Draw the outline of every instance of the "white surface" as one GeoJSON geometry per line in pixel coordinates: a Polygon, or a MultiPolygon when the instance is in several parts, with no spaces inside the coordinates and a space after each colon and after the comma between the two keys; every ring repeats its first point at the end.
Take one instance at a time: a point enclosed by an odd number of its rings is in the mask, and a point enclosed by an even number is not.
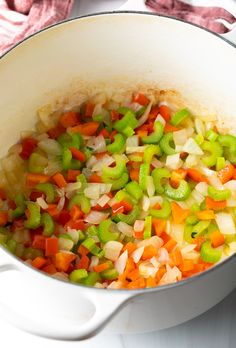
{"type": "MultiPolygon", "coordinates": [[[[236,291],[233,293],[220,304],[205,314],[187,323],[174,328],[153,333],[138,335],[106,335],[102,334],[88,341],[78,343],[76,342],[68,343],[45,340],[22,332],[12,327],[0,318],[1,336],[1,346],[5,348],[9,348],[16,345],[20,346],[37,348],[43,346],[47,348],[76,346],[93,348],[102,346],[105,348],[112,346],[112,348],[133,347],[139,348],[144,347],[152,348],[157,347],[171,348],[176,347],[188,348],[189,347],[208,347],[212,346],[219,348],[235,347],[236,335],[236,303],[235,299],[236,291]]],[[[115,9],[122,5],[125,1],[115,0],[82,0],[75,2],[72,16],[81,15],[86,13],[103,11],[115,9]]],[[[12,289],[13,296],[17,296],[17,288],[12,289]]],[[[233,1],[228,1],[229,6],[233,4],[233,1]]],[[[222,1],[215,1],[218,6],[222,1]]],[[[197,1],[202,4],[207,2],[197,1]]],[[[214,1],[209,1],[211,5],[214,1]]],[[[228,2],[224,0],[224,5],[228,2]]],[[[145,318],[140,318],[140,320],[145,320],[145,318]]]]}

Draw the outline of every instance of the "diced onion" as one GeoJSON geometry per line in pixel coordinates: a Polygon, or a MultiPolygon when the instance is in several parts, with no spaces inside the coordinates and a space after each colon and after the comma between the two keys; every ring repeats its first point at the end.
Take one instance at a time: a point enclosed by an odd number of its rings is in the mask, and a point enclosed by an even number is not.
{"type": "Polygon", "coordinates": [[[88,223],[97,225],[101,222],[105,220],[106,220],[109,215],[109,213],[107,213],[96,211],[92,211],[85,217],[84,221],[88,223]]]}
{"type": "Polygon", "coordinates": [[[153,265],[150,261],[145,261],[139,264],[139,272],[142,277],[147,278],[151,276],[151,277],[155,277],[156,273],[158,269],[155,267],[153,265]]]}
{"type": "Polygon", "coordinates": [[[168,155],[166,159],[166,166],[170,169],[174,170],[179,168],[181,167],[183,162],[180,158],[180,154],[178,153],[179,154],[168,155]]]}
{"type": "Polygon", "coordinates": [[[63,210],[65,203],[65,196],[62,196],[59,201],[57,207],[57,211],[60,212],[62,211],[60,210],[63,210]]]}
{"type": "Polygon", "coordinates": [[[168,251],[164,248],[162,248],[164,247],[160,248],[159,253],[158,259],[157,259],[159,263],[164,264],[168,263],[169,261],[170,260],[168,251]]]}
{"type": "Polygon", "coordinates": [[[163,197],[161,196],[154,196],[149,198],[150,203],[150,207],[152,207],[156,205],[158,203],[162,206],[163,201],[163,197]]]}
{"type": "Polygon", "coordinates": [[[232,197],[230,197],[227,201],[227,207],[236,207],[236,198],[232,197]]]}
{"type": "Polygon", "coordinates": [[[124,271],[127,261],[128,257],[128,253],[126,249],[118,258],[115,262],[115,264],[114,265],[119,274],[122,274],[124,271]]]}
{"type": "Polygon", "coordinates": [[[154,157],[152,160],[151,165],[155,168],[161,168],[165,165],[163,163],[156,158],[154,157]]]}
{"type": "Polygon", "coordinates": [[[128,223],[122,222],[121,221],[117,223],[117,227],[119,231],[123,233],[125,235],[129,237],[132,237],[133,233],[133,229],[130,225],[126,224],[128,223]]]}
{"type": "Polygon", "coordinates": [[[48,208],[48,204],[46,202],[43,197],[40,197],[36,199],[37,204],[43,209],[47,209],[48,208]]]}
{"type": "Polygon", "coordinates": [[[118,289],[122,288],[122,284],[123,285],[121,281],[113,281],[106,287],[109,289],[118,289]]]}
{"type": "Polygon", "coordinates": [[[67,193],[76,191],[80,189],[81,187],[81,182],[76,182],[74,183],[68,183],[65,189],[66,194],[67,193]]]}
{"type": "Polygon", "coordinates": [[[95,137],[94,142],[94,152],[98,153],[105,152],[106,150],[106,143],[104,137],[102,135],[98,135],[100,136],[95,137]]]}
{"type": "Polygon", "coordinates": [[[164,127],[166,123],[166,122],[164,118],[159,114],[158,114],[155,120],[155,122],[159,121],[164,127]]]}
{"type": "Polygon", "coordinates": [[[86,163],[87,168],[89,168],[89,169],[93,167],[97,162],[97,158],[95,156],[91,156],[86,163]]]}
{"type": "Polygon", "coordinates": [[[197,245],[195,244],[190,244],[186,246],[181,249],[181,253],[184,258],[185,255],[186,254],[194,250],[197,245]]]}
{"type": "Polygon", "coordinates": [[[145,212],[148,211],[148,210],[150,206],[150,199],[146,196],[144,194],[142,201],[142,207],[145,212]]]}
{"type": "Polygon", "coordinates": [[[153,178],[152,176],[147,176],[146,180],[147,182],[147,192],[149,197],[153,196],[155,192],[155,188],[153,178]]]}
{"type": "Polygon", "coordinates": [[[136,264],[137,263],[140,261],[140,260],[142,256],[144,250],[144,246],[142,246],[133,251],[133,254],[132,252],[131,256],[136,264]]]}
{"type": "Polygon", "coordinates": [[[135,136],[128,137],[126,141],[126,147],[137,147],[139,144],[139,139],[137,135],[133,135],[135,136]]]}
{"type": "Polygon", "coordinates": [[[74,243],[77,244],[79,240],[79,231],[75,229],[71,229],[70,227],[67,227],[67,234],[70,235],[74,243]]]}
{"type": "Polygon", "coordinates": [[[184,229],[184,224],[176,224],[172,223],[171,227],[171,231],[170,233],[173,238],[174,239],[178,242],[182,242],[183,241],[184,229]]]}
{"type": "Polygon", "coordinates": [[[191,197],[190,198],[194,199],[197,203],[201,204],[204,200],[205,198],[200,192],[195,189],[194,189],[191,194],[191,197]]]}
{"type": "Polygon", "coordinates": [[[151,264],[156,268],[158,269],[160,267],[160,263],[157,261],[157,257],[152,257],[150,260],[151,264]]]}
{"type": "Polygon", "coordinates": [[[199,192],[201,195],[206,196],[208,195],[208,184],[204,182],[202,182],[198,183],[195,187],[195,190],[199,192]]]}
{"type": "Polygon", "coordinates": [[[195,122],[195,128],[197,133],[203,136],[205,133],[205,128],[204,124],[202,120],[198,118],[195,118],[194,124],[195,122]]]}
{"type": "Polygon", "coordinates": [[[232,180],[228,181],[228,182],[224,184],[224,188],[229,189],[233,191],[236,191],[236,180],[232,180]]]}
{"type": "Polygon", "coordinates": [[[53,274],[52,273],[52,277],[60,280],[68,281],[68,275],[66,273],[62,272],[57,272],[53,274]]]}
{"type": "Polygon", "coordinates": [[[99,263],[99,258],[97,256],[93,256],[92,255],[91,260],[89,267],[89,271],[93,271],[93,267],[98,265],[99,263]]]}
{"type": "Polygon", "coordinates": [[[186,157],[185,162],[185,167],[188,167],[186,168],[197,166],[197,165],[199,161],[199,156],[191,154],[190,154],[186,157]]]}
{"type": "Polygon", "coordinates": [[[181,280],[182,276],[182,274],[179,269],[175,266],[172,269],[171,267],[167,265],[167,272],[164,274],[159,283],[159,285],[164,285],[176,282],[177,280],[181,280]]]}
{"type": "Polygon", "coordinates": [[[187,133],[185,129],[184,129],[177,131],[173,132],[173,138],[175,146],[180,145],[184,145],[186,143],[187,139],[187,133]]]}
{"type": "Polygon", "coordinates": [[[130,154],[135,152],[139,152],[141,153],[145,151],[146,147],[147,146],[134,146],[130,147],[126,147],[126,154],[130,154]]]}
{"type": "Polygon", "coordinates": [[[134,231],[137,232],[142,232],[144,230],[145,222],[144,220],[136,220],[134,224],[134,231]]]}
{"type": "Polygon", "coordinates": [[[84,189],[84,195],[88,198],[96,200],[99,199],[99,191],[100,193],[99,186],[96,184],[92,185],[94,186],[90,185],[84,189]]]}
{"type": "Polygon", "coordinates": [[[104,207],[110,200],[111,198],[107,195],[105,194],[103,195],[98,199],[97,204],[101,206],[102,207],[104,207]]]}
{"type": "Polygon", "coordinates": [[[157,248],[158,250],[163,244],[163,240],[157,236],[153,236],[149,238],[141,241],[137,243],[138,247],[151,245],[157,248]]]}
{"type": "Polygon", "coordinates": [[[70,251],[73,247],[74,244],[72,240],[70,239],[65,238],[61,237],[60,239],[59,237],[59,250],[68,251],[70,251]]]}
{"type": "Polygon", "coordinates": [[[183,151],[189,153],[189,154],[198,155],[203,155],[203,151],[202,150],[199,146],[195,141],[193,138],[189,138],[186,142],[183,147],[183,151]]]}
{"type": "Polygon", "coordinates": [[[101,171],[104,166],[109,166],[116,161],[114,159],[112,156],[106,155],[104,156],[98,161],[93,165],[92,170],[93,171],[101,171]]]}
{"type": "Polygon", "coordinates": [[[44,140],[43,140],[38,143],[38,147],[45,152],[50,155],[59,156],[61,153],[61,147],[57,141],[53,139],[46,139],[44,140]]]}
{"type": "Polygon", "coordinates": [[[146,109],[143,115],[139,118],[138,122],[138,126],[140,126],[144,124],[147,120],[153,104],[153,100],[151,100],[146,109]]]}
{"type": "Polygon", "coordinates": [[[110,260],[112,261],[116,261],[118,258],[123,247],[123,244],[117,241],[108,241],[104,246],[105,257],[110,260]]]}
{"type": "Polygon", "coordinates": [[[215,219],[221,233],[226,234],[235,234],[236,232],[235,226],[233,218],[231,214],[227,213],[220,212],[220,213],[215,214],[215,219]]]}

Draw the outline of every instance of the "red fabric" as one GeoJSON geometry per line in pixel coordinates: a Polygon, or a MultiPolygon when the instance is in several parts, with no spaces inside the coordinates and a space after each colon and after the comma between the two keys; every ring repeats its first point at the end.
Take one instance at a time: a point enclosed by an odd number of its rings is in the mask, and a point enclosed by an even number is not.
{"type": "Polygon", "coordinates": [[[0,55],[13,46],[14,44],[37,31],[47,26],[67,18],[70,13],[73,4],[73,0],[0,0],[0,55]]]}
{"type": "Polygon", "coordinates": [[[221,34],[228,32],[230,30],[223,24],[217,20],[222,19],[226,21],[231,24],[236,23],[236,18],[230,13],[224,9],[219,7],[212,7],[194,6],[178,0],[147,0],[145,4],[160,14],[167,15],[188,21],[189,22],[196,24],[215,32],[221,34]]]}

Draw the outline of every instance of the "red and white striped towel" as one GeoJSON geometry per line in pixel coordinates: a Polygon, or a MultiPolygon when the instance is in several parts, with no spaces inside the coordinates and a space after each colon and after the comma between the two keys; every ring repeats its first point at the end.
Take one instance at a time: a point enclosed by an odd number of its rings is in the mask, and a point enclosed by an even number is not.
{"type": "Polygon", "coordinates": [[[13,46],[14,44],[35,32],[49,25],[53,24],[66,18],[70,13],[73,4],[73,0],[0,0],[0,55],[13,46]]]}
{"type": "MultiPolygon", "coordinates": [[[[16,43],[33,33],[47,26],[62,20],[69,16],[74,0],[0,0],[0,55],[12,47],[16,43]]],[[[225,33],[229,31],[228,27],[218,20],[222,19],[229,24],[236,24],[236,18],[231,13],[220,7],[212,7],[194,6],[179,0],[146,0],[146,4],[149,8],[158,13],[175,17],[194,23],[218,33],[225,33]]]]}

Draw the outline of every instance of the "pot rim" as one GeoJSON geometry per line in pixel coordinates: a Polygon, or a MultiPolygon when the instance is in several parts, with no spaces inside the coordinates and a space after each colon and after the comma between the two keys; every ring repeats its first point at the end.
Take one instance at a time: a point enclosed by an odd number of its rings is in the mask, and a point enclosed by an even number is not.
{"type": "MultiPolygon", "coordinates": [[[[87,290],[88,291],[99,291],[112,293],[117,294],[123,293],[127,293],[131,295],[131,297],[138,295],[171,289],[171,288],[180,287],[185,285],[196,281],[201,278],[203,279],[205,277],[216,270],[222,268],[226,264],[233,262],[236,257],[236,253],[226,258],[226,259],[202,272],[183,280],[177,282],[159,286],[151,288],[137,289],[117,289],[97,288],[75,283],[69,282],[68,281],[56,278],[33,267],[29,263],[24,262],[1,245],[0,246],[0,251],[2,251],[14,259],[22,265],[22,267],[26,267],[26,271],[33,271],[53,281],[58,281],[63,283],[66,285],[79,287],[87,290]]],[[[29,40],[33,37],[44,31],[50,30],[51,28],[62,25],[68,22],[79,20],[84,18],[95,17],[105,15],[116,15],[122,14],[139,15],[143,15],[161,17],[166,18],[170,20],[181,22],[188,25],[198,28],[205,31],[210,34],[222,40],[231,46],[236,48],[236,44],[235,44],[224,37],[201,26],[193,23],[188,22],[184,20],[173,17],[152,12],[125,10],[116,11],[107,11],[78,16],[64,20],[46,27],[30,35],[17,43],[4,53],[0,56],[0,60],[2,59],[18,46],[29,40]]]]}

